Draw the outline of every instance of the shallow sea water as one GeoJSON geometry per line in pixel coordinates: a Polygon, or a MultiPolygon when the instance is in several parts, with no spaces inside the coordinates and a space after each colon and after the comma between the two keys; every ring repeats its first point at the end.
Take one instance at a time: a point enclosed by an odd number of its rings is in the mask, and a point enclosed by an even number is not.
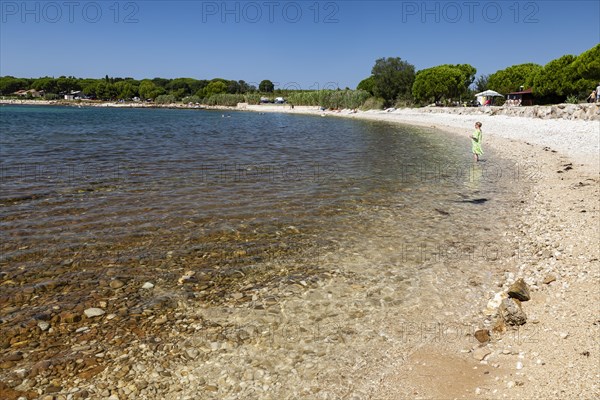
{"type": "MultiPolygon", "coordinates": [[[[59,297],[48,291],[45,302],[31,309],[12,309],[2,317],[6,323],[15,323],[58,303],[89,301],[89,292],[113,270],[112,276],[159,282],[175,294],[177,278],[188,269],[217,281],[204,316],[234,330],[251,326],[264,333],[255,338],[270,350],[257,355],[245,350],[249,363],[226,367],[234,383],[262,357],[276,370],[276,361],[309,345],[313,349],[295,370],[290,385],[319,381],[338,394],[349,383],[331,371],[336,363],[350,375],[360,369],[360,349],[377,346],[391,320],[399,321],[390,335],[398,338],[405,323],[430,319],[448,306],[448,291],[470,279],[485,279],[491,275],[484,268],[514,251],[502,239],[515,217],[520,191],[527,187],[530,172],[509,161],[496,159],[492,151],[479,164],[472,163],[469,139],[422,128],[386,123],[279,114],[229,113],[207,111],[4,106],[0,110],[0,269],[5,283],[1,309],[14,305],[7,300],[26,287],[38,287],[51,279],[62,280],[59,297]],[[233,292],[248,288],[270,290],[275,309],[220,306],[233,292]]],[[[218,377],[224,367],[216,357],[214,364],[199,365],[197,373],[218,377]]],[[[282,384],[270,392],[274,398],[299,395],[282,384]]],[[[266,398],[257,387],[244,396],[266,398]]]]}

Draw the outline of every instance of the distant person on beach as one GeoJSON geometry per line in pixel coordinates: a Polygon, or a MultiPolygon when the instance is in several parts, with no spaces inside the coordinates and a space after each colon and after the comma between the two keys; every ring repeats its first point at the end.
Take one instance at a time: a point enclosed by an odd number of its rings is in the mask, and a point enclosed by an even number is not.
{"type": "Polygon", "coordinates": [[[482,139],[482,130],[481,132],[482,123],[480,122],[476,122],[475,125],[475,131],[471,137],[472,141],[472,152],[474,157],[474,161],[478,162],[479,160],[479,156],[484,154],[483,153],[481,145],[482,139]]]}
{"type": "Polygon", "coordinates": [[[596,89],[596,102],[600,102],[600,82],[596,89]]]}
{"type": "Polygon", "coordinates": [[[592,103],[596,101],[597,95],[597,90],[593,90],[589,96],[588,95],[587,101],[588,103],[592,103]]]}

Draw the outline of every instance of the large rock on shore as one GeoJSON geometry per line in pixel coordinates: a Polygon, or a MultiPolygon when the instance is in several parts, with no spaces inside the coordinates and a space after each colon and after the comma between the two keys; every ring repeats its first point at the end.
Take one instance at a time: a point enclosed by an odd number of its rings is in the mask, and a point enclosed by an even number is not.
{"type": "Polygon", "coordinates": [[[525,313],[522,309],[520,301],[516,299],[512,298],[508,298],[503,300],[500,306],[500,313],[504,321],[509,325],[515,326],[519,326],[525,324],[527,320],[527,317],[525,313]]]}

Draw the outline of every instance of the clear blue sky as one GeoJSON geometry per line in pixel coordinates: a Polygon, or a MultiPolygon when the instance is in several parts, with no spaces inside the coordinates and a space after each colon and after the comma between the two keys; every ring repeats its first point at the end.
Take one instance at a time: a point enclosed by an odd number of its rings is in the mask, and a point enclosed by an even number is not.
{"type": "Polygon", "coordinates": [[[167,78],[188,77],[200,79],[225,78],[256,83],[267,78],[281,87],[321,88],[334,86],[355,88],[362,79],[369,76],[375,60],[382,57],[400,57],[414,65],[417,70],[448,63],[469,63],[478,69],[477,75],[488,74],[515,64],[534,62],[542,65],[565,54],[577,55],[600,42],[600,1],[498,1],[472,0],[444,1],[290,1],[281,0],[237,1],[102,1],[68,0],[24,2],[1,0],[0,43],[0,74],[22,77],[67,76],[98,78],[105,76],[143,78],[163,77],[167,78]]]}

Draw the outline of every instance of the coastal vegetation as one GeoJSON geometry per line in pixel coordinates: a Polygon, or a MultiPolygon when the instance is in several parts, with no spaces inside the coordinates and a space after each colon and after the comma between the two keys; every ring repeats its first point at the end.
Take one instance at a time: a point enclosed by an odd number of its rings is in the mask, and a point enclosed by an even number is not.
{"type": "Polygon", "coordinates": [[[564,55],[542,66],[534,63],[526,63],[507,67],[492,74],[476,77],[476,69],[468,64],[445,64],[416,71],[414,65],[398,57],[382,58],[376,60],[370,75],[361,81],[355,90],[347,89],[332,89],[310,90],[276,88],[274,83],[266,78],[256,86],[243,80],[178,78],[174,79],[160,78],[137,80],[130,77],[78,78],[72,76],[29,78],[6,76],[0,77],[0,96],[7,97],[34,98],[38,97],[48,100],[65,99],[92,99],[106,101],[142,101],[162,104],[177,103],[234,106],[239,103],[258,104],[262,101],[271,101],[276,97],[285,97],[288,103],[298,105],[318,106],[326,108],[360,108],[365,109],[391,107],[422,106],[433,103],[448,105],[464,104],[473,98],[474,93],[488,89],[494,90],[504,94],[524,89],[532,89],[536,104],[548,104],[583,101],[600,81],[600,44],[578,55],[564,55]]]}
{"type": "Polygon", "coordinates": [[[422,103],[431,100],[437,103],[444,99],[460,99],[470,95],[469,91],[469,87],[475,79],[476,69],[469,64],[451,65],[447,64],[419,71],[416,76],[415,81],[412,87],[412,93],[415,100],[422,103]]]}

